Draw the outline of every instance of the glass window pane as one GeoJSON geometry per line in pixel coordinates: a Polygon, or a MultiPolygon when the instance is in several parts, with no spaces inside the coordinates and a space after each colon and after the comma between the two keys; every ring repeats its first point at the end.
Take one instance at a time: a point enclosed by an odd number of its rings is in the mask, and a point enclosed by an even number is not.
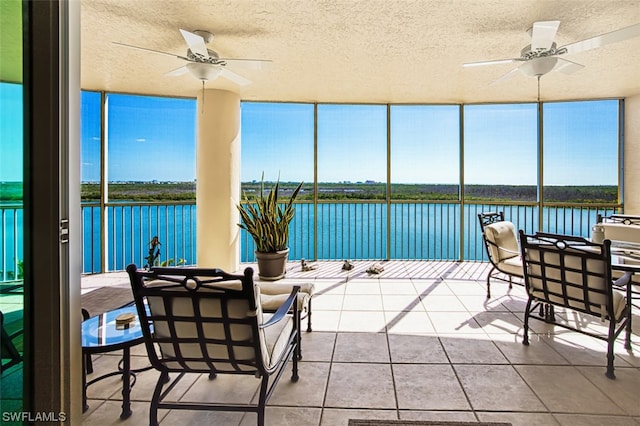
{"type": "Polygon", "coordinates": [[[382,105],[318,105],[318,166],[319,198],[324,199],[382,199],[386,198],[387,158],[386,150],[387,142],[386,106],[382,105]]]}
{"type": "Polygon", "coordinates": [[[618,137],[619,131],[618,100],[544,103],[544,174],[544,201],[551,202],[594,203],[616,203],[618,199],[618,137]]]}
{"type": "MultiPolygon", "coordinates": [[[[241,146],[241,189],[248,194],[257,193],[263,172],[265,181],[273,182],[280,178],[282,192],[279,194],[285,199],[301,181],[305,183],[297,199],[296,212],[290,226],[289,249],[289,259],[314,258],[313,206],[314,168],[314,104],[243,102],[241,120],[242,141],[241,146]]],[[[242,229],[241,234],[241,261],[253,261],[255,246],[250,236],[242,229]]]]}
{"type": "Polygon", "coordinates": [[[426,200],[459,199],[459,155],[460,139],[459,106],[391,106],[391,199],[415,199],[426,200]]]}
{"type": "Polygon", "coordinates": [[[537,133],[538,121],[536,104],[497,104],[464,106],[464,162],[465,200],[470,201],[537,201],[537,133]]]}

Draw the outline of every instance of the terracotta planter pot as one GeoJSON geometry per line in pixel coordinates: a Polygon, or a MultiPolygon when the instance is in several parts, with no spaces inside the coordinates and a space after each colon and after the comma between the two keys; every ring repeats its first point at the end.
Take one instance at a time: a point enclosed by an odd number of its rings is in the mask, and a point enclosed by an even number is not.
{"type": "Polygon", "coordinates": [[[278,280],[284,277],[286,273],[286,263],[288,259],[289,249],[287,248],[286,250],[270,253],[255,252],[258,265],[258,275],[261,280],[272,281],[278,280]]]}

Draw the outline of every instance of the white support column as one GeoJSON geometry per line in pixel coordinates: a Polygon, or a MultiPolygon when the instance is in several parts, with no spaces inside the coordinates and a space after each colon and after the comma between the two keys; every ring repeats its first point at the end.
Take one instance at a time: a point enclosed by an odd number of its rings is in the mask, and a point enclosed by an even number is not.
{"type": "Polygon", "coordinates": [[[625,115],[624,120],[625,124],[624,170],[624,192],[625,214],[640,214],[640,95],[635,95],[625,99],[625,115]]]}
{"type": "Polygon", "coordinates": [[[196,193],[197,215],[197,266],[220,268],[228,272],[235,272],[239,267],[239,216],[236,206],[240,199],[240,98],[238,94],[222,90],[205,90],[198,98],[197,178],[196,193]]]}

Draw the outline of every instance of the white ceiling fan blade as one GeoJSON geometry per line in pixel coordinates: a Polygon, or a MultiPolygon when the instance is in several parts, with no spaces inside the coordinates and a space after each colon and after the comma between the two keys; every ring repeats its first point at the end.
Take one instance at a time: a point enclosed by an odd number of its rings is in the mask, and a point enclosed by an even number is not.
{"type": "Polygon", "coordinates": [[[558,58],[558,62],[554,69],[565,74],[571,74],[585,67],[582,65],[562,58],[558,58]]]}
{"type": "Polygon", "coordinates": [[[565,45],[560,49],[566,49],[566,53],[576,53],[600,47],[604,45],[621,41],[640,36],[640,23],[614,31],[586,39],[565,45]]]}
{"type": "Polygon", "coordinates": [[[187,67],[185,66],[183,66],[176,69],[165,74],[167,76],[173,77],[183,75],[187,73],[188,71],[187,67]]]}
{"type": "Polygon", "coordinates": [[[228,64],[227,65],[231,66],[235,68],[239,68],[257,70],[261,70],[273,62],[271,60],[249,59],[242,59],[220,58],[217,59],[224,61],[228,64]]]}
{"type": "Polygon", "coordinates": [[[190,50],[195,54],[201,55],[205,58],[209,57],[205,42],[202,36],[193,33],[182,29],[179,29],[182,35],[190,50]]]}
{"type": "Polygon", "coordinates": [[[111,42],[114,44],[126,47],[140,50],[150,52],[166,55],[185,60],[190,60],[187,58],[182,56],[167,52],[160,51],[152,49],[141,47],[126,44],[118,42],[111,42]]]}
{"type": "Polygon", "coordinates": [[[519,68],[515,68],[510,71],[489,84],[490,86],[501,83],[510,79],[518,72],[519,68]]]}
{"type": "Polygon", "coordinates": [[[541,21],[533,23],[532,33],[531,50],[546,50],[550,49],[555,38],[560,22],[561,21],[541,21]]]}
{"type": "Polygon", "coordinates": [[[251,81],[225,68],[222,68],[220,75],[236,84],[243,86],[250,84],[251,84],[251,81]]]}
{"type": "Polygon", "coordinates": [[[482,61],[469,63],[465,63],[464,62],[463,67],[469,67],[482,66],[491,65],[504,64],[516,62],[521,61],[521,59],[519,58],[512,58],[510,59],[502,59],[498,60],[482,61]]]}

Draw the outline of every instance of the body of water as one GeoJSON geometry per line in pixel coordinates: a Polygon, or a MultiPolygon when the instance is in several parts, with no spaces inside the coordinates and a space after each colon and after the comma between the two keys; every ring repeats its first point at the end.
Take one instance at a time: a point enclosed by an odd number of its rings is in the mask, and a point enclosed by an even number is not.
{"type": "MultiPolygon", "coordinates": [[[[296,214],[290,228],[290,260],[297,260],[302,258],[324,260],[361,259],[487,260],[476,214],[489,211],[504,211],[507,220],[514,222],[516,228],[532,234],[539,229],[538,206],[510,206],[490,204],[461,206],[457,203],[393,203],[388,207],[386,203],[323,203],[317,205],[302,203],[296,205],[296,214]]],[[[130,263],[145,265],[149,242],[155,235],[162,242],[160,261],[175,263],[183,259],[186,264],[196,264],[196,204],[166,205],[124,204],[107,207],[106,254],[102,252],[100,212],[99,206],[82,206],[83,258],[83,273],[101,272],[101,258],[104,257],[106,271],[123,270],[130,263]]],[[[588,237],[598,214],[608,215],[615,213],[615,209],[546,207],[543,212],[543,231],[588,237]]],[[[22,232],[22,208],[2,207],[1,254],[3,280],[13,277],[23,253],[22,232]]],[[[243,229],[241,235],[241,262],[254,262],[254,243],[243,229]]]]}

